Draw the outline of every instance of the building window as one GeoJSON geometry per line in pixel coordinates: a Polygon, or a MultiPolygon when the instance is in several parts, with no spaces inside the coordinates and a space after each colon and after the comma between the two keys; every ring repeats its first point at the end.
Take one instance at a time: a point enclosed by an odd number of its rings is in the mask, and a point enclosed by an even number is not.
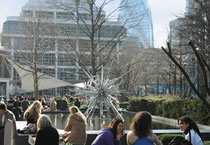
{"type": "Polygon", "coordinates": [[[50,68],[42,68],[41,72],[45,74],[50,76],[55,77],[55,70],[50,68]]]}
{"type": "Polygon", "coordinates": [[[63,70],[59,70],[58,75],[58,79],[65,81],[71,82],[72,80],[76,80],[76,75],[75,71],[76,73],[75,69],[61,69],[63,70]]]}
{"type": "Polygon", "coordinates": [[[40,64],[47,65],[55,65],[55,55],[53,54],[43,54],[45,55],[41,55],[38,59],[38,61],[40,64]]]}
{"type": "Polygon", "coordinates": [[[74,16],[72,14],[63,12],[57,12],[56,14],[56,18],[59,19],[66,20],[70,20],[74,18],[74,16]]]}
{"type": "Polygon", "coordinates": [[[58,57],[58,65],[63,66],[75,66],[76,65],[75,58],[73,58],[74,54],[71,55],[73,56],[70,56],[66,54],[59,54],[58,57]]]}
{"type": "Polygon", "coordinates": [[[36,11],[35,13],[36,17],[41,18],[53,19],[53,12],[46,12],[40,11],[36,11]]]}
{"type": "Polygon", "coordinates": [[[31,11],[23,11],[22,13],[23,17],[29,17],[29,18],[33,16],[33,12],[31,11]]]}
{"type": "Polygon", "coordinates": [[[72,50],[76,49],[76,41],[74,40],[59,40],[58,43],[58,49],[62,51],[67,50],[72,50]]]}

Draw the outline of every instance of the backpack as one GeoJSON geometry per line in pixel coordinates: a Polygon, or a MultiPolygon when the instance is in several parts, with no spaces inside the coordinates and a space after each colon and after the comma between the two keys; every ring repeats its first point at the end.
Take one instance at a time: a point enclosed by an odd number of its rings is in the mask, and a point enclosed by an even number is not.
{"type": "Polygon", "coordinates": [[[191,142],[190,142],[183,137],[181,136],[178,136],[174,137],[168,145],[192,145],[191,142]]]}

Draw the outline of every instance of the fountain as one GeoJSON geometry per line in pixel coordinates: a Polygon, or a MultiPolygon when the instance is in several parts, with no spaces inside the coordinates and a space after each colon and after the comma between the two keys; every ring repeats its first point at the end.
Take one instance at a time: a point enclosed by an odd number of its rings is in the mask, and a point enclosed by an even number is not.
{"type": "Polygon", "coordinates": [[[80,93],[84,96],[90,96],[90,98],[88,102],[88,106],[86,111],[84,114],[90,124],[93,119],[94,119],[93,116],[96,112],[97,108],[99,111],[99,117],[98,119],[100,123],[98,124],[103,124],[103,120],[109,118],[110,118],[111,114],[114,114],[116,118],[117,117],[123,120],[124,120],[122,116],[119,112],[114,102],[116,102],[116,100],[113,96],[113,94],[115,95],[119,95],[119,91],[117,81],[122,77],[111,79],[110,79],[104,75],[104,71],[102,66],[100,75],[94,76],[90,75],[89,73],[85,72],[87,75],[89,79],[90,80],[86,83],[85,84],[85,88],[79,90],[79,94],[80,93]]]}

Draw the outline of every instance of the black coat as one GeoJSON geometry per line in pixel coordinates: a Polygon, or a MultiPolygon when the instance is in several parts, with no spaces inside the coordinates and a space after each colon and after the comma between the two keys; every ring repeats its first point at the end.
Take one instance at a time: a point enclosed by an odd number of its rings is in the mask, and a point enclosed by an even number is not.
{"type": "Polygon", "coordinates": [[[37,132],[37,136],[36,138],[35,145],[59,145],[59,135],[57,131],[54,127],[46,127],[42,129],[41,129],[37,132]]]}

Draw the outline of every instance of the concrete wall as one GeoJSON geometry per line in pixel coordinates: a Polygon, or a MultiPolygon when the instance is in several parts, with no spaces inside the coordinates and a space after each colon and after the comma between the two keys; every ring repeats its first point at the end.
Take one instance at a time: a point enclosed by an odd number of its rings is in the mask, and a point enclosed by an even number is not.
{"type": "MultiPolygon", "coordinates": [[[[28,135],[26,134],[17,134],[17,135],[15,139],[15,145],[29,145],[28,140],[28,135]]],[[[88,133],[87,138],[86,145],[91,145],[92,141],[93,142],[97,135],[98,131],[87,131],[87,135],[88,133]]],[[[154,130],[153,132],[157,134],[157,135],[161,134],[170,133],[175,134],[179,134],[182,132],[178,130],[166,130],[168,131],[160,130],[154,130]]],[[[210,130],[209,132],[205,131],[206,132],[202,132],[202,136],[204,140],[210,140],[210,130]]],[[[121,141],[121,145],[127,145],[126,140],[126,134],[122,137],[121,141]]]]}

